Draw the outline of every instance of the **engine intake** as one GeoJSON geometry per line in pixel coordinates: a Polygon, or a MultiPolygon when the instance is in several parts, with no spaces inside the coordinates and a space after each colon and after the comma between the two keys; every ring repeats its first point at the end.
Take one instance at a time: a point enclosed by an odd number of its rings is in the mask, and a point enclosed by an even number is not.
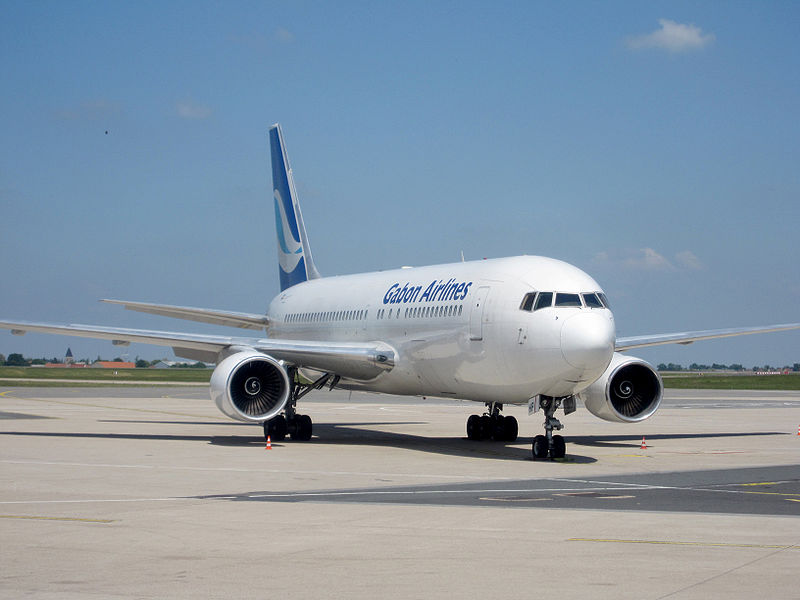
{"type": "Polygon", "coordinates": [[[227,357],[217,366],[212,375],[210,385],[212,398],[222,413],[236,420],[251,422],[261,422],[271,419],[283,410],[289,398],[290,383],[286,370],[279,362],[270,356],[254,351],[243,351],[227,357]]]}
{"type": "Polygon", "coordinates": [[[607,421],[632,423],[641,421],[653,415],[660,405],[663,394],[663,385],[659,375],[651,365],[640,359],[615,353],[609,366],[600,378],[578,395],[588,410],[594,415],[607,421]]]}

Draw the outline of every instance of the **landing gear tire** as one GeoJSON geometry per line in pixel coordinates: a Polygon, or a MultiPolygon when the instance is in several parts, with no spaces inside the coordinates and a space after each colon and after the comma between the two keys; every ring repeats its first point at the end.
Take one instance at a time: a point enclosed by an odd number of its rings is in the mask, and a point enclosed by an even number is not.
{"type": "Polygon", "coordinates": [[[563,437],[559,435],[554,435],[552,440],[553,442],[553,446],[550,454],[552,459],[564,459],[566,452],[566,445],[565,441],[563,437]]]}
{"type": "Polygon", "coordinates": [[[544,435],[536,435],[533,441],[532,448],[533,460],[542,460],[548,458],[549,449],[549,445],[547,439],[544,435]]]}
{"type": "Polygon", "coordinates": [[[480,436],[480,417],[477,415],[471,415],[467,421],[466,427],[467,435],[468,439],[476,441],[481,439],[480,436]]]}
{"type": "Polygon", "coordinates": [[[518,431],[518,425],[517,421],[514,417],[509,415],[510,416],[499,416],[493,419],[493,428],[492,437],[495,441],[506,442],[512,442],[517,439],[518,431]]]}
{"type": "Polygon", "coordinates": [[[307,441],[311,439],[313,430],[313,426],[311,418],[307,415],[296,415],[289,425],[289,430],[292,440],[299,441],[307,441]]]}
{"type": "Polygon", "coordinates": [[[513,442],[517,440],[518,434],[518,423],[515,417],[508,415],[503,418],[503,426],[505,434],[503,440],[507,442],[513,442]]]}
{"type": "Polygon", "coordinates": [[[265,439],[270,436],[271,441],[279,442],[284,440],[288,432],[288,425],[286,419],[283,415],[279,415],[268,421],[264,422],[263,426],[265,439]]]}
{"type": "Polygon", "coordinates": [[[480,440],[486,440],[492,438],[493,429],[493,425],[492,418],[486,415],[484,415],[479,417],[479,430],[480,440]]]}

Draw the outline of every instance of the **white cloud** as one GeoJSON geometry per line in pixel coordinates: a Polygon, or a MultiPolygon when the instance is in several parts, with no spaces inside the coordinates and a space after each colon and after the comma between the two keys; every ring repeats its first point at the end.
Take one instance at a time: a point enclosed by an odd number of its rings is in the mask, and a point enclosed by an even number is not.
{"type": "Polygon", "coordinates": [[[283,28],[278,28],[275,32],[274,36],[277,41],[283,43],[288,43],[293,42],[295,38],[293,34],[287,30],[283,28]]]}
{"type": "Polygon", "coordinates": [[[178,102],[176,106],[177,113],[179,117],[187,119],[205,119],[210,117],[212,113],[212,109],[210,107],[189,101],[182,102],[178,102]]]}
{"type": "Polygon", "coordinates": [[[79,106],[66,108],[56,111],[56,116],[61,119],[66,120],[89,119],[106,119],[113,115],[119,114],[122,110],[120,105],[102,98],[84,101],[79,106]]]}
{"type": "Polygon", "coordinates": [[[672,53],[676,53],[702,49],[715,40],[714,34],[704,34],[700,28],[693,24],[681,24],[668,19],[659,19],[660,28],[650,33],[631,37],[627,41],[628,47],[635,50],[650,48],[662,49],[672,53]]]}
{"type": "Polygon", "coordinates": [[[642,248],[640,249],[617,249],[597,253],[593,259],[596,264],[629,270],[646,271],[670,271],[675,269],[669,260],[651,248],[642,248]]]}
{"type": "Polygon", "coordinates": [[[676,254],[675,257],[676,262],[682,267],[689,270],[702,270],[704,266],[698,257],[693,252],[686,250],[676,254]]]}
{"type": "Polygon", "coordinates": [[[599,266],[629,271],[666,272],[670,271],[689,270],[693,271],[702,270],[704,266],[698,257],[692,252],[688,250],[682,251],[676,254],[673,262],[655,250],[647,247],[636,249],[614,249],[598,252],[593,259],[593,263],[599,266]]]}

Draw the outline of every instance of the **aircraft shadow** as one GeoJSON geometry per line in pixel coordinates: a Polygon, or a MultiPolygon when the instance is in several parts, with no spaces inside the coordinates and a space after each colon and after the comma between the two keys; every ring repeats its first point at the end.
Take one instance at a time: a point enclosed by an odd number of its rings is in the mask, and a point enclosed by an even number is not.
{"type": "MultiPolygon", "coordinates": [[[[288,439],[283,442],[272,442],[275,448],[296,444],[356,445],[374,447],[392,447],[447,456],[470,457],[491,460],[532,460],[530,449],[532,438],[521,437],[514,443],[487,441],[470,441],[465,437],[423,436],[405,433],[387,432],[364,428],[385,425],[418,425],[422,422],[355,422],[331,424],[314,424],[315,437],[309,442],[294,442],[288,439]]],[[[192,441],[232,447],[264,447],[264,440],[259,427],[257,435],[193,435],[146,433],[115,433],[8,431],[0,432],[0,436],[20,436],[54,438],[138,440],[169,441],[192,441]]],[[[600,436],[567,436],[567,462],[586,464],[596,462],[595,458],[571,452],[576,446],[591,447],[616,447],[630,449],[639,448],[641,440],[638,436],[626,435],[604,435],[600,436]]],[[[782,432],[737,433],[681,434],[655,434],[646,437],[649,442],[672,439],[705,439],[739,437],[757,437],[787,435],[782,432]]],[[[184,421],[130,421],[140,423],[191,424],[184,421]]],[[[222,425],[216,422],[195,422],[199,425],[222,425]]],[[[223,423],[227,425],[240,425],[237,423],[223,423]]]]}

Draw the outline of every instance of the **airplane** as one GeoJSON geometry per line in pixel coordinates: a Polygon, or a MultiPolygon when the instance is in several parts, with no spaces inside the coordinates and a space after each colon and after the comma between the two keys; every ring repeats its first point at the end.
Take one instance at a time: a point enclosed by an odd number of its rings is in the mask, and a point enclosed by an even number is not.
{"type": "Polygon", "coordinates": [[[270,302],[266,315],[109,299],[103,300],[139,312],[264,332],[264,337],[243,337],[20,321],[0,321],[0,327],[19,335],[31,331],[111,340],[116,346],[139,342],[172,347],[176,357],[216,363],[210,382],[210,395],[220,411],[231,419],[263,425],[265,439],[310,440],[314,429],[310,416],[297,413],[297,402],[310,392],[326,387],[430,398],[462,399],[486,405],[485,411],[468,417],[466,429],[468,439],[513,442],[519,437],[517,419],[502,414],[504,405],[527,405],[530,413],[543,412],[545,434],[533,437],[533,459],[564,459],[567,449],[555,411],[572,414],[580,401],[590,413],[609,422],[636,423],[651,417],[660,406],[664,387],[658,372],[647,362],[623,353],[633,349],[663,344],[689,344],[699,340],[798,329],[799,323],[617,338],[611,306],[601,286],[581,269],[557,259],[538,256],[517,256],[322,278],[315,265],[279,123],[269,129],[280,282],[280,293],[270,302]]]}

